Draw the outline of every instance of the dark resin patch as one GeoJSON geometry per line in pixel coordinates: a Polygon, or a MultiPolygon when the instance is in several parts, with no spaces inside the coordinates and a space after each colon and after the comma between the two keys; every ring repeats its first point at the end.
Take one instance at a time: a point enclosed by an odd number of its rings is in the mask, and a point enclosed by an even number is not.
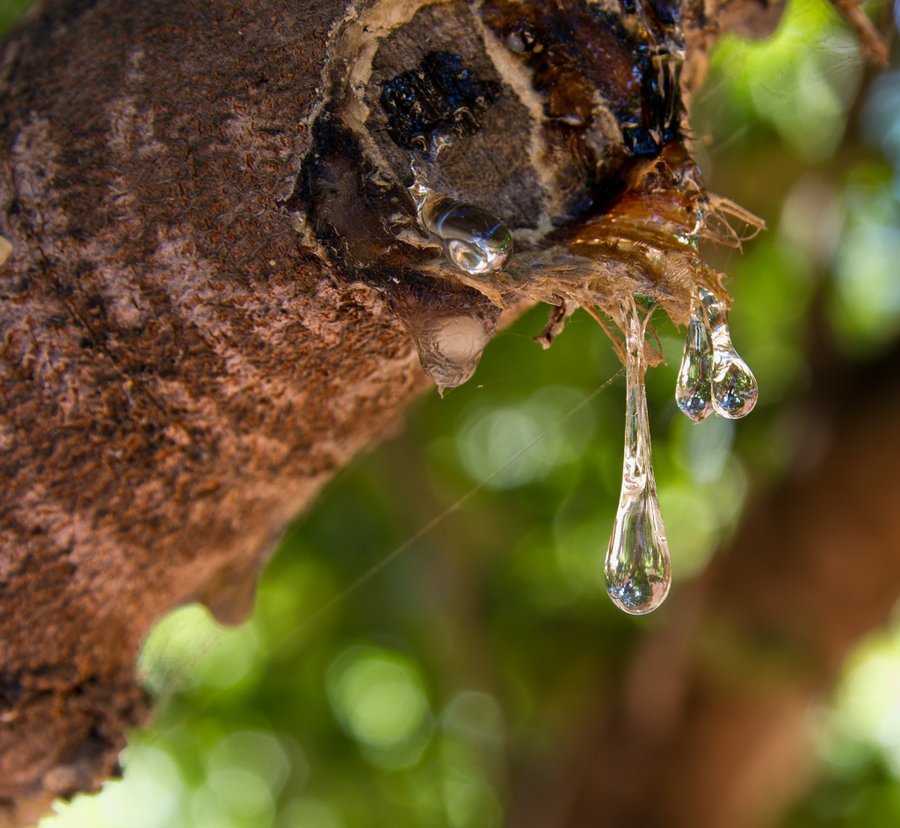
{"type": "Polygon", "coordinates": [[[423,58],[419,66],[398,75],[382,85],[381,104],[387,116],[389,134],[396,144],[404,148],[427,148],[436,137],[469,136],[481,128],[483,117],[487,109],[500,95],[500,85],[495,82],[481,79],[472,71],[464,66],[460,55],[439,51],[430,51],[423,58]]]}
{"type": "Polygon", "coordinates": [[[387,226],[385,218],[398,210],[399,202],[408,197],[403,191],[378,183],[376,171],[362,153],[357,137],[343,125],[330,108],[326,106],[313,124],[311,150],[302,164],[293,195],[282,204],[287,210],[305,212],[314,236],[325,247],[338,263],[357,271],[374,265],[390,251],[394,242],[394,234],[387,226]]]}
{"type": "Polygon", "coordinates": [[[680,89],[680,62],[671,59],[658,49],[654,55],[647,47],[640,46],[634,62],[634,72],[641,80],[641,94],[640,123],[629,123],[627,119],[619,118],[626,147],[632,155],[655,157],[667,143],[680,141],[683,137],[681,126],[684,111],[680,89]]]}
{"type": "Polygon", "coordinates": [[[681,53],[684,39],[679,25],[681,0],[619,0],[620,13],[579,1],[563,4],[553,0],[486,0],[480,9],[485,22],[512,51],[519,53],[532,71],[534,88],[545,96],[545,112],[549,120],[564,123],[576,129],[591,129],[595,113],[597,92],[607,110],[614,115],[622,134],[626,156],[638,158],[656,158],[667,144],[682,140],[684,111],[680,90],[681,53]]]}

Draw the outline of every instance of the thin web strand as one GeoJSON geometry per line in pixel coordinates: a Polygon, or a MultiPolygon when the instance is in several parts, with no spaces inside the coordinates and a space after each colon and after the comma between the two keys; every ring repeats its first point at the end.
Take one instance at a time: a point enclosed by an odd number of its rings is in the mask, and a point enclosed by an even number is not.
{"type": "MultiPolygon", "coordinates": [[[[516,451],[506,460],[413,534],[361,574],[338,593],[317,608],[308,616],[261,651],[261,658],[267,658],[277,653],[347,598],[357,592],[417,543],[463,507],[493,480],[561,425],[586,407],[623,375],[624,371],[620,369],[577,403],[567,412],[516,451]]],[[[178,728],[208,710],[214,703],[238,682],[232,682],[209,695],[204,702],[177,719],[157,734],[145,733],[144,744],[153,744],[163,739],[178,728]]],[[[166,705],[184,686],[183,682],[179,685],[159,694],[156,701],[157,710],[161,711],[166,705]]],[[[203,654],[219,642],[213,641],[192,659],[188,670],[181,674],[185,677],[203,654]]]]}

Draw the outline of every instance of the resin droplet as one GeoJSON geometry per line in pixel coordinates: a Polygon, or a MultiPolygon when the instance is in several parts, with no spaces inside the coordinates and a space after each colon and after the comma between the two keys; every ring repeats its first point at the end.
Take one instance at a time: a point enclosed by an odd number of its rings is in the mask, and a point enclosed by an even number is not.
{"type": "Polygon", "coordinates": [[[625,445],[621,494],[605,564],[607,591],[612,601],[627,614],[640,615],[648,613],[659,607],[668,594],[671,580],[669,550],[656,493],[651,458],[651,446],[644,380],[646,367],[644,357],[644,336],[648,315],[641,316],[632,302],[625,311],[627,397],[626,402],[625,445]]]}
{"type": "Polygon", "coordinates": [[[758,393],[757,381],[746,363],[734,348],[727,323],[727,314],[723,303],[712,293],[700,287],[699,295],[707,316],[713,350],[711,379],[712,403],[715,412],[724,418],[735,419],[743,417],[750,413],[756,404],[758,393]]]}
{"type": "Polygon", "coordinates": [[[468,380],[476,370],[482,354],[490,339],[494,329],[493,325],[481,319],[461,314],[418,319],[410,329],[423,369],[436,384],[442,396],[445,389],[459,386],[468,380]]]}
{"type": "Polygon", "coordinates": [[[423,228],[441,240],[446,255],[451,264],[470,275],[477,275],[496,272],[504,267],[512,251],[513,241],[511,231],[501,220],[489,212],[477,206],[431,193],[426,187],[417,182],[409,189],[416,201],[418,216],[423,228]]]}
{"type": "Polygon", "coordinates": [[[700,304],[694,304],[676,385],[676,401],[680,410],[693,421],[699,422],[705,419],[713,410],[711,395],[711,376],[713,357],[712,343],[703,308],[700,304]]]}

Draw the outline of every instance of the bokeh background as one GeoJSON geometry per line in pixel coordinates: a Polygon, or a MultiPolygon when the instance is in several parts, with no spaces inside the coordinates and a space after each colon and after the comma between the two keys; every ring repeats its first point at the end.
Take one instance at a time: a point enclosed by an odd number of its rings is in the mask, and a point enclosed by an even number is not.
{"type": "MultiPolygon", "coordinates": [[[[122,759],[124,779],[108,782],[101,794],[58,803],[40,828],[374,828],[488,828],[505,824],[535,768],[549,775],[597,702],[616,685],[638,640],[672,621],[667,607],[644,620],[621,616],[606,598],[601,569],[620,488],[624,398],[620,368],[603,333],[580,311],[546,353],[530,340],[542,327],[547,309],[537,308],[494,340],[473,380],[441,399],[431,391],[411,409],[403,432],[343,471],[288,533],[262,576],[254,616],[240,628],[222,628],[200,605],[180,608],[158,623],[140,654],[140,676],[160,702],[153,728],[133,735],[122,759]]],[[[877,71],[864,62],[854,35],[823,0],[793,0],[774,38],[756,44],[723,37],[693,115],[697,152],[711,188],[765,217],[770,229],[737,253],[722,254],[716,263],[731,275],[733,340],[760,380],[760,402],[750,418],[735,423],[714,418],[695,426],[677,412],[672,394],[684,336],[662,320],[655,322],[669,363],[649,372],[647,379],[657,485],[673,557],[674,595],[687,589],[735,534],[746,502],[774,487],[797,463],[797,412],[814,397],[812,366],[824,349],[848,365],[864,365],[895,348],[900,331],[900,70],[877,71]]],[[[818,762],[804,798],[777,822],[781,828],[900,826],[900,618],[864,641],[846,664],[838,686],[806,715],[818,762]]],[[[27,3],[0,0],[0,26],[10,26],[27,3]]],[[[893,12],[883,2],[868,11],[886,25],[893,12]]]]}

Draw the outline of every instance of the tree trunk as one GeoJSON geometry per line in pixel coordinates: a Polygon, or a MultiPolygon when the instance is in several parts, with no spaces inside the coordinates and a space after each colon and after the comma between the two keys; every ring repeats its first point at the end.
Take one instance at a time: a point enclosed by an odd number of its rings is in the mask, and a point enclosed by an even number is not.
{"type": "MultiPolygon", "coordinates": [[[[509,300],[448,279],[387,232],[387,212],[409,213],[396,196],[405,156],[387,143],[361,143],[363,151],[386,158],[390,188],[354,157],[336,126],[355,116],[349,103],[335,109],[335,91],[370,78],[354,74],[363,59],[381,85],[404,76],[410,47],[399,42],[382,59],[379,45],[405,26],[423,26],[442,43],[469,42],[476,8],[463,2],[287,0],[172,0],[138,5],[122,0],[60,0],[42,5],[5,41],[0,59],[0,236],[0,330],[0,475],[0,810],[13,825],[33,820],[55,796],[96,788],[115,768],[125,729],[144,721],[148,702],[134,681],[134,653],[152,622],[171,607],[197,598],[225,618],[237,619],[249,608],[256,573],[288,522],[353,455],[396,426],[404,408],[427,385],[416,352],[440,386],[467,378],[509,300]]],[[[505,176],[510,118],[528,118],[525,92],[511,93],[502,59],[466,55],[483,75],[499,74],[502,113],[473,128],[499,159],[487,174],[482,150],[447,163],[454,175],[478,185],[481,202],[537,205],[515,226],[535,226],[562,189],[568,162],[505,176]]],[[[733,1],[687,4],[682,13],[688,49],[682,77],[685,97],[702,79],[707,52],[722,24],[764,32],[777,20],[778,5],[733,1]]],[[[500,28],[504,3],[493,3],[500,28]]]]}

